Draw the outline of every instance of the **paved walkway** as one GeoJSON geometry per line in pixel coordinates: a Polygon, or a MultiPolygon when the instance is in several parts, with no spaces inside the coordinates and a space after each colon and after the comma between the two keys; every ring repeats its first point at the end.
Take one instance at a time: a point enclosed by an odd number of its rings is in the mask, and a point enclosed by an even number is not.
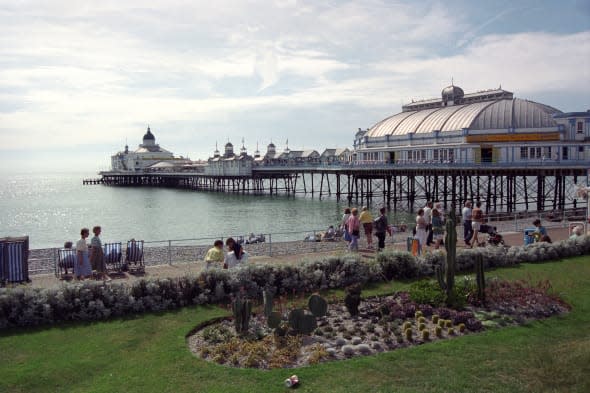
{"type": "MultiPolygon", "coordinates": [[[[179,277],[185,275],[193,275],[199,273],[204,267],[204,262],[194,262],[192,263],[181,263],[170,265],[150,266],[146,267],[144,275],[134,275],[126,273],[113,277],[112,283],[122,282],[129,283],[147,277],[156,278],[179,277]]],[[[250,257],[248,263],[257,264],[284,264],[299,263],[305,261],[313,261],[327,256],[336,255],[342,255],[346,253],[346,245],[343,241],[341,250],[298,254],[294,255],[268,256],[250,257]]],[[[64,281],[57,278],[52,274],[43,274],[31,276],[33,287],[43,287],[47,288],[51,287],[58,286],[64,281]]],[[[504,232],[502,235],[506,245],[523,245],[523,232],[504,232]]],[[[569,238],[569,228],[548,228],[549,235],[553,241],[563,240],[569,238]]],[[[399,249],[404,250],[407,245],[400,243],[393,243],[385,245],[387,249],[399,249]]],[[[458,237],[458,249],[465,248],[464,242],[460,241],[462,234],[460,233],[458,237]]],[[[372,251],[366,250],[362,250],[362,255],[366,255],[372,253],[372,251]]],[[[366,246],[364,238],[360,242],[361,248],[366,246]]],[[[458,231],[462,231],[462,227],[458,227],[458,231]]],[[[485,239],[488,235],[484,235],[481,239],[485,239]]]]}

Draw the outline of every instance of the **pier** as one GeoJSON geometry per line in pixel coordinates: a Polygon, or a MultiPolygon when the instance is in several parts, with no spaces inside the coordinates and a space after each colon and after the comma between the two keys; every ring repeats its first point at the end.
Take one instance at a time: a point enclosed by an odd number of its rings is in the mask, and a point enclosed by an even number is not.
{"type": "Polygon", "coordinates": [[[253,166],[250,176],[222,176],[191,172],[100,172],[103,185],[136,187],[143,186],[176,188],[202,191],[266,195],[288,195],[305,194],[322,199],[328,197],[360,204],[382,203],[396,210],[413,210],[417,206],[422,206],[426,200],[440,200],[447,210],[452,205],[458,207],[468,200],[483,200],[487,212],[541,211],[546,210],[562,211],[573,208],[577,208],[579,204],[574,195],[574,186],[580,182],[585,182],[590,161],[570,162],[543,162],[526,165],[510,166],[505,164],[433,163],[386,164],[382,163],[346,165],[305,164],[288,166],[276,165],[253,166]]]}

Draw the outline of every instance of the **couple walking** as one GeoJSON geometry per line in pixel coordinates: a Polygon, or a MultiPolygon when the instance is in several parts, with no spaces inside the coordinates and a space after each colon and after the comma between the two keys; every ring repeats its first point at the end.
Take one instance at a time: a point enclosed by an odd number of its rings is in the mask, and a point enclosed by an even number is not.
{"type": "Polygon", "coordinates": [[[482,203],[479,201],[476,202],[476,207],[472,209],[472,202],[468,200],[462,210],[462,216],[464,231],[464,241],[466,246],[471,248],[480,244],[478,234],[480,232],[481,226],[484,222],[484,216],[483,211],[481,208],[482,203]]]}
{"type": "Polygon", "coordinates": [[[74,265],[74,273],[77,279],[83,280],[92,276],[92,270],[97,270],[98,276],[106,281],[111,281],[107,274],[106,265],[104,259],[104,253],[101,240],[99,236],[101,233],[101,227],[96,225],[93,229],[94,236],[91,240],[90,248],[86,242],[89,235],[89,228],[81,228],[81,238],[76,244],[76,251],[77,259],[74,265]]]}
{"type": "Polygon", "coordinates": [[[373,228],[375,231],[375,235],[378,239],[378,251],[382,250],[385,246],[385,234],[389,228],[385,214],[386,210],[383,206],[380,210],[380,216],[374,220],[368,208],[364,206],[359,216],[357,208],[352,209],[346,208],[343,215],[341,226],[344,232],[344,238],[349,242],[348,251],[358,251],[358,241],[360,237],[360,228],[362,224],[367,240],[368,248],[373,250],[373,228]]]}

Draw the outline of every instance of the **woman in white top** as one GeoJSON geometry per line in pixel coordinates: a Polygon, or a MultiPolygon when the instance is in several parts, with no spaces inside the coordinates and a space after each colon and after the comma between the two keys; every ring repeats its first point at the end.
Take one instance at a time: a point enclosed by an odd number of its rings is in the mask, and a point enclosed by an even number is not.
{"type": "Polygon", "coordinates": [[[79,279],[84,279],[92,275],[92,270],[89,259],[88,246],[85,239],[89,236],[89,229],[84,227],[81,231],[81,239],[76,243],[77,259],[74,269],[75,276],[79,279]]]}
{"type": "Polygon", "coordinates": [[[422,248],[426,247],[426,242],[428,234],[427,230],[427,225],[426,221],[424,217],[424,209],[419,209],[417,213],[416,220],[416,233],[415,238],[418,239],[421,247],[422,248]]]}

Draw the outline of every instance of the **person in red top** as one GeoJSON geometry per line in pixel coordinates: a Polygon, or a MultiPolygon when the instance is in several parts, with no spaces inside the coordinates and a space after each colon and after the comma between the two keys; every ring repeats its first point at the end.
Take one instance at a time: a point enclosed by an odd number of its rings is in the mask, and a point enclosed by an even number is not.
{"type": "Polygon", "coordinates": [[[351,216],[347,219],[346,224],[347,229],[351,237],[351,241],[349,245],[349,251],[358,251],[358,240],[360,236],[360,221],[358,217],[358,209],[354,208],[351,211],[351,216]]]}

